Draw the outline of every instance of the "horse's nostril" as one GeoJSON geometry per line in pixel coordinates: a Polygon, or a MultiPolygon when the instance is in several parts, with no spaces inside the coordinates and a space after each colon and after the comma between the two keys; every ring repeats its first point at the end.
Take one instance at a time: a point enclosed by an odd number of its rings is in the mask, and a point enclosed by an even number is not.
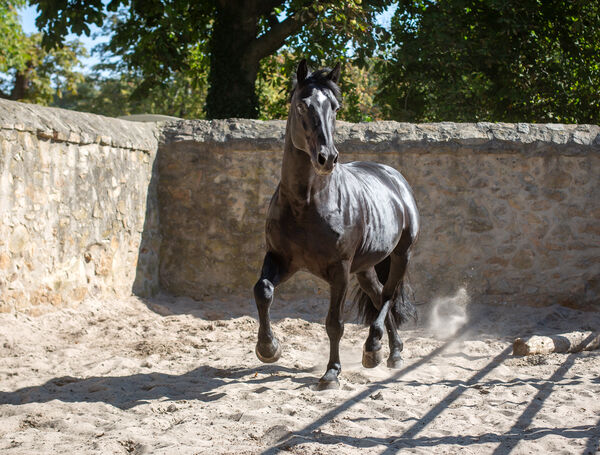
{"type": "Polygon", "coordinates": [[[325,164],[326,162],[326,158],[324,154],[320,153],[319,152],[318,158],[318,162],[321,166],[325,164]]]}
{"type": "Polygon", "coordinates": [[[338,160],[339,155],[336,155],[333,161],[334,165],[335,164],[339,161],[338,160]]]}

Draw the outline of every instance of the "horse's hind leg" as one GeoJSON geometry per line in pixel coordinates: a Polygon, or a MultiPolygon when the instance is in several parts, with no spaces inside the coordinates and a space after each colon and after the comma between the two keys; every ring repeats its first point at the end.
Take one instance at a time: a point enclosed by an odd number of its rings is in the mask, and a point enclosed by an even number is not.
{"type": "Polygon", "coordinates": [[[400,368],[402,364],[402,360],[401,353],[403,349],[403,344],[399,336],[397,329],[397,323],[395,315],[397,311],[405,311],[406,309],[400,307],[409,305],[412,310],[413,306],[404,300],[404,278],[410,255],[410,247],[413,242],[412,237],[405,236],[399,243],[391,255],[391,262],[390,273],[384,289],[384,294],[387,292],[391,299],[393,306],[388,313],[386,319],[386,324],[389,340],[390,354],[386,364],[390,368],[400,368]]]}
{"type": "MultiPolygon", "coordinates": [[[[383,324],[378,316],[375,320],[371,322],[368,338],[363,350],[363,357],[362,362],[364,367],[368,368],[372,368],[376,366],[382,361],[381,340],[383,333],[383,324]]],[[[374,307],[381,313],[382,307],[382,293],[383,287],[378,278],[374,267],[363,272],[357,273],[357,279],[362,290],[366,293],[374,307]]]]}
{"type": "MultiPolygon", "coordinates": [[[[403,349],[403,344],[398,334],[395,320],[392,311],[387,311],[385,318],[385,325],[388,337],[390,353],[387,362],[388,368],[399,368],[402,363],[401,353],[403,349]]],[[[376,367],[382,360],[381,343],[380,343],[383,333],[382,326],[371,326],[369,335],[370,343],[366,343],[363,353],[363,365],[368,368],[376,367]]],[[[381,306],[383,286],[380,282],[373,267],[367,271],[357,274],[357,278],[362,290],[368,295],[377,310],[381,311],[381,306]]]]}
{"type": "Polygon", "coordinates": [[[260,277],[254,287],[254,294],[259,316],[259,321],[258,340],[255,351],[257,356],[262,362],[269,363],[277,362],[281,355],[281,348],[271,329],[269,311],[273,298],[273,294],[275,287],[289,276],[278,258],[273,253],[269,252],[265,256],[260,277]]]}
{"type": "Polygon", "coordinates": [[[393,315],[391,311],[386,315],[386,327],[388,335],[390,354],[388,358],[387,363],[388,368],[392,368],[397,369],[402,366],[402,358],[401,353],[403,349],[403,344],[398,333],[396,323],[393,315]]]}
{"type": "Polygon", "coordinates": [[[373,269],[357,276],[362,289],[368,294],[375,306],[379,310],[379,314],[371,324],[368,337],[365,343],[363,353],[363,366],[370,369],[376,366],[382,361],[381,344],[384,323],[387,330],[390,352],[387,364],[389,368],[399,368],[402,363],[401,353],[403,349],[403,344],[397,332],[397,326],[394,314],[398,299],[403,299],[403,281],[409,257],[408,251],[413,239],[402,238],[390,257],[390,268],[386,282],[382,287],[373,269]]]}

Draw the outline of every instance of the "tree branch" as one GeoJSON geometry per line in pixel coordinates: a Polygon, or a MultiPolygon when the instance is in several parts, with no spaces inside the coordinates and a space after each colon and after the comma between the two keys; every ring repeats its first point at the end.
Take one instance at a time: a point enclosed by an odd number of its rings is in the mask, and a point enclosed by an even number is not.
{"type": "Polygon", "coordinates": [[[279,24],[279,21],[275,14],[271,13],[272,14],[268,14],[266,18],[271,28],[272,28],[279,24]]]}
{"type": "Polygon", "coordinates": [[[259,5],[257,9],[260,15],[271,13],[274,8],[278,6],[283,6],[285,2],[282,0],[262,0],[264,1],[259,1],[259,5]]]}
{"type": "Polygon", "coordinates": [[[259,60],[277,51],[284,43],[286,38],[298,32],[304,25],[308,23],[316,17],[315,13],[309,10],[306,10],[293,14],[283,21],[274,25],[269,31],[254,42],[250,49],[250,53],[253,59],[259,60]]]}

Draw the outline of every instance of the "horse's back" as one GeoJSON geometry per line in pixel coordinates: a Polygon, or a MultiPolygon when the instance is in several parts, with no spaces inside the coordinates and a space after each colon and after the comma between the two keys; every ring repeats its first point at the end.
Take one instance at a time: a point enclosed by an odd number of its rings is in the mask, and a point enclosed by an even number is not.
{"type": "Polygon", "coordinates": [[[344,167],[352,174],[360,179],[366,187],[370,187],[372,191],[392,197],[393,201],[403,207],[406,219],[405,223],[414,224],[413,228],[418,231],[419,220],[419,216],[415,200],[412,189],[404,177],[399,171],[392,167],[384,164],[365,161],[358,161],[345,164],[344,167]]]}
{"type": "Polygon", "coordinates": [[[353,162],[342,165],[348,181],[356,183],[350,186],[349,191],[357,193],[362,206],[363,217],[366,226],[364,244],[365,249],[380,249],[384,247],[393,248],[399,240],[401,235],[407,235],[411,237],[411,243],[415,241],[419,230],[419,216],[412,189],[400,172],[393,168],[383,164],[371,162],[353,162]]]}

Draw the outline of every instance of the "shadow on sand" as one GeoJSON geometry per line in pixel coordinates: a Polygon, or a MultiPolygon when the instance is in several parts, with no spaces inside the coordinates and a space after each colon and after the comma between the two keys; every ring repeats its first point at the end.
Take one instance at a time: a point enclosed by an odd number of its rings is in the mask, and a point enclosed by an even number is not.
{"type": "Polygon", "coordinates": [[[225,390],[216,390],[229,384],[242,382],[247,385],[256,385],[255,394],[269,390],[268,384],[287,378],[303,387],[315,382],[311,374],[300,375],[309,370],[301,370],[275,365],[262,365],[256,368],[240,368],[220,369],[208,366],[203,366],[183,374],[177,375],[154,372],[124,376],[114,376],[79,378],[69,376],[54,378],[42,385],[22,388],[12,392],[0,392],[0,404],[22,405],[29,403],[43,403],[55,400],[66,402],[102,402],[124,410],[165,397],[170,400],[198,400],[206,402],[218,400],[226,395],[225,390]]]}
{"type": "MultiPolygon", "coordinates": [[[[307,442],[322,444],[342,444],[357,448],[385,447],[379,455],[397,454],[406,449],[437,447],[451,444],[470,448],[489,443],[495,444],[494,455],[510,454],[520,441],[533,441],[552,435],[565,438],[585,440],[586,453],[594,454],[600,440],[600,425],[567,426],[550,428],[533,426],[535,417],[556,388],[563,387],[567,374],[576,361],[578,354],[567,354],[551,376],[544,380],[536,379],[484,380],[511,355],[511,346],[507,347],[488,362],[483,368],[474,370],[471,377],[460,380],[435,382],[453,388],[448,394],[419,417],[407,422],[407,428],[400,434],[384,438],[358,438],[342,434],[330,434],[322,431],[322,427],[355,405],[382,390],[391,383],[400,381],[409,373],[439,357],[448,355],[448,348],[457,340],[452,340],[440,345],[431,352],[385,379],[368,385],[363,390],[348,397],[341,403],[301,429],[284,435],[274,445],[262,452],[266,455],[276,454],[307,442]],[[471,388],[509,387],[525,383],[537,388],[537,393],[527,401],[513,404],[522,410],[510,429],[504,433],[458,434],[439,436],[425,436],[419,434],[471,388]]],[[[209,402],[221,399],[227,395],[227,385],[244,383],[254,393],[259,394],[277,387],[276,383],[286,377],[303,389],[315,383],[314,371],[273,365],[262,365],[255,368],[234,367],[225,369],[203,366],[180,375],[152,372],[121,376],[92,377],[88,378],[58,377],[38,386],[27,387],[11,392],[0,392],[0,404],[20,405],[30,403],[43,403],[57,400],[69,403],[80,402],[101,402],[126,410],[153,400],[197,400],[209,402]]],[[[459,338],[472,329],[465,326],[459,338]]],[[[406,381],[405,386],[421,385],[406,381]]],[[[576,376],[570,382],[578,381],[576,376]]]]}
{"type": "MultiPolygon", "coordinates": [[[[563,379],[575,362],[577,354],[569,354],[551,377],[544,381],[526,381],[536,387],[538,391],[509,430],[503,434],[489,433],[477,435],[456,435],[437,437],[418,437],[417,435],[447,409],[466,391],[471,387],[485,387],[487,383],[482,383],[482,379],[509,357],[512,348],[508,347],[466,381],[456,381],[451,392],[399,435],[386,438],[356,438],[343,435],[326,434],[320,430],[323,425],[335,418],[355,404],[385,387],[389,383],[398,380],[409,372],[429,361],[434,357],[442,355],[451,342],[439,347],[428,355],[411,365],[401,370],[386,380],[375,383],[362,392],[354,396],[302,429],[282,437],[277,444],[264,451],[261,455],[271,455],[309,441],[314,441],[320,444],[342,444],[359,448],[367,448],[382,445],[387,447],[379,455],[389,455],[399,453],[404,449],[412,449],[420,447],[434,447],[447,444],[470,446],[489,443],[498,443],[493,455],[505,455],[511,453],[520,440],[536,440],[549,435],[556,435],[568,438],[587,440],[586,453],[594,454],[600,439],[600,429],[597,425],[557,428],[532,427],[533,420],[551,394],[557,383],[563,379]]],[[[491,381],[488,386],[510,385],[512,381],[506,383],[491,381]]]]}

